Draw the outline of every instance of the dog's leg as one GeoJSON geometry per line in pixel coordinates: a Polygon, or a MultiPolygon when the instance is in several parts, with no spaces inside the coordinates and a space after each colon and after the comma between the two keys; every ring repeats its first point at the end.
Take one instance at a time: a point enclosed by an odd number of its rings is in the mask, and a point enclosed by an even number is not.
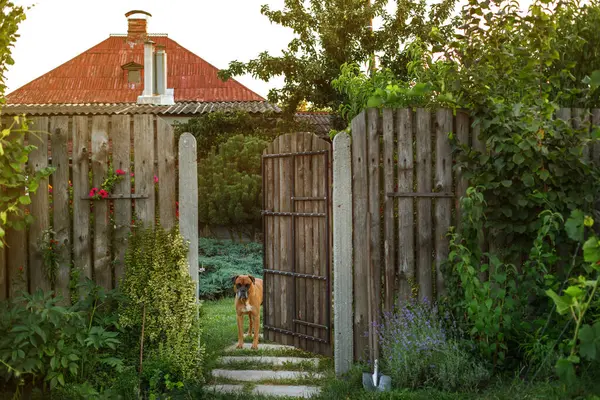
{"type": "Polygon", "coordinates": [[[250,336],[252,336],[253,326],[253,317],[252,313],[248,313],[249,321],[249,326],[247,335],[250,336]]]}
{"type": "Polygon", "coordinates": [[[238,335],[238,342],[237,347],[238,349],[242,349],[244,340],[243,339],[243,314],[239,314],[237,315],[238,335]]]}
{"type": "Polygon", "coordinates": [[[260,311],[254,316],[253,320],[254,326],[253,325],[254,330],[254,334],[253,343],[251,348],[254,349],[258,349],[259,334],[260,318],[260,311]]]}

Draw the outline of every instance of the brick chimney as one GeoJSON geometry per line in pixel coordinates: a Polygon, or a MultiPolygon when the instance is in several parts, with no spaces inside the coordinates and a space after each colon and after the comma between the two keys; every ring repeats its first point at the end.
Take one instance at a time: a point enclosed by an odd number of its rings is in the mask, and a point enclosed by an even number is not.
{"type": "Polygon", "coordinates": [[[128,26],[127,41],[135,43],[142,43],[146,41],[148,37],[147,26],[147,21],[151,14],[145,11],[139,10],[133,10],[126,13],[125,15],[128,19],[128,26]]]}

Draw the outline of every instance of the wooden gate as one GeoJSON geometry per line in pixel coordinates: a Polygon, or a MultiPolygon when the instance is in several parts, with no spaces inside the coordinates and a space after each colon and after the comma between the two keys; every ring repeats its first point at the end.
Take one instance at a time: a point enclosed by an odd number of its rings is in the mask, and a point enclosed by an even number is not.
{"type": "Polygon", "coordinates": [[[263,326],[266,339],[283,344],[293,345],[308,351],[328,355],[332,354],[331,293],[331,199],[331,144],[309,133],[284,134],[274,140],[262,154],[263,191],[264,273],[264,297],[263,326]]]}

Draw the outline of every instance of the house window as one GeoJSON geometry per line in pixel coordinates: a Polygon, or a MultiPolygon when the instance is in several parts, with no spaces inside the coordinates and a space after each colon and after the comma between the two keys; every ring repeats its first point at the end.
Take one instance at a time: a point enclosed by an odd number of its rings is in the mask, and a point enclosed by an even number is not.
{"type": "Polygon", "coordinates": [[[136,84],[141,82],[141,75],[140,70],[129,70],[128,73],[128,83],[132,83],[136,84]]]}

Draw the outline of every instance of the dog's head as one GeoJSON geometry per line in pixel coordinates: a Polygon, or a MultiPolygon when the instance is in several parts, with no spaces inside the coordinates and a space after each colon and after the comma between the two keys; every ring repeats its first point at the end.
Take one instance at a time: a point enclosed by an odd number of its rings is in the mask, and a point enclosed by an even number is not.
{"type": "Polygon", "coordinates": [[[248,299],[250,289],[255,282],[255,278],[250,275],[239,275],[232,278],[233,286],[234,284],[234,290],[238,298],[243,300],[248,299]]]}

